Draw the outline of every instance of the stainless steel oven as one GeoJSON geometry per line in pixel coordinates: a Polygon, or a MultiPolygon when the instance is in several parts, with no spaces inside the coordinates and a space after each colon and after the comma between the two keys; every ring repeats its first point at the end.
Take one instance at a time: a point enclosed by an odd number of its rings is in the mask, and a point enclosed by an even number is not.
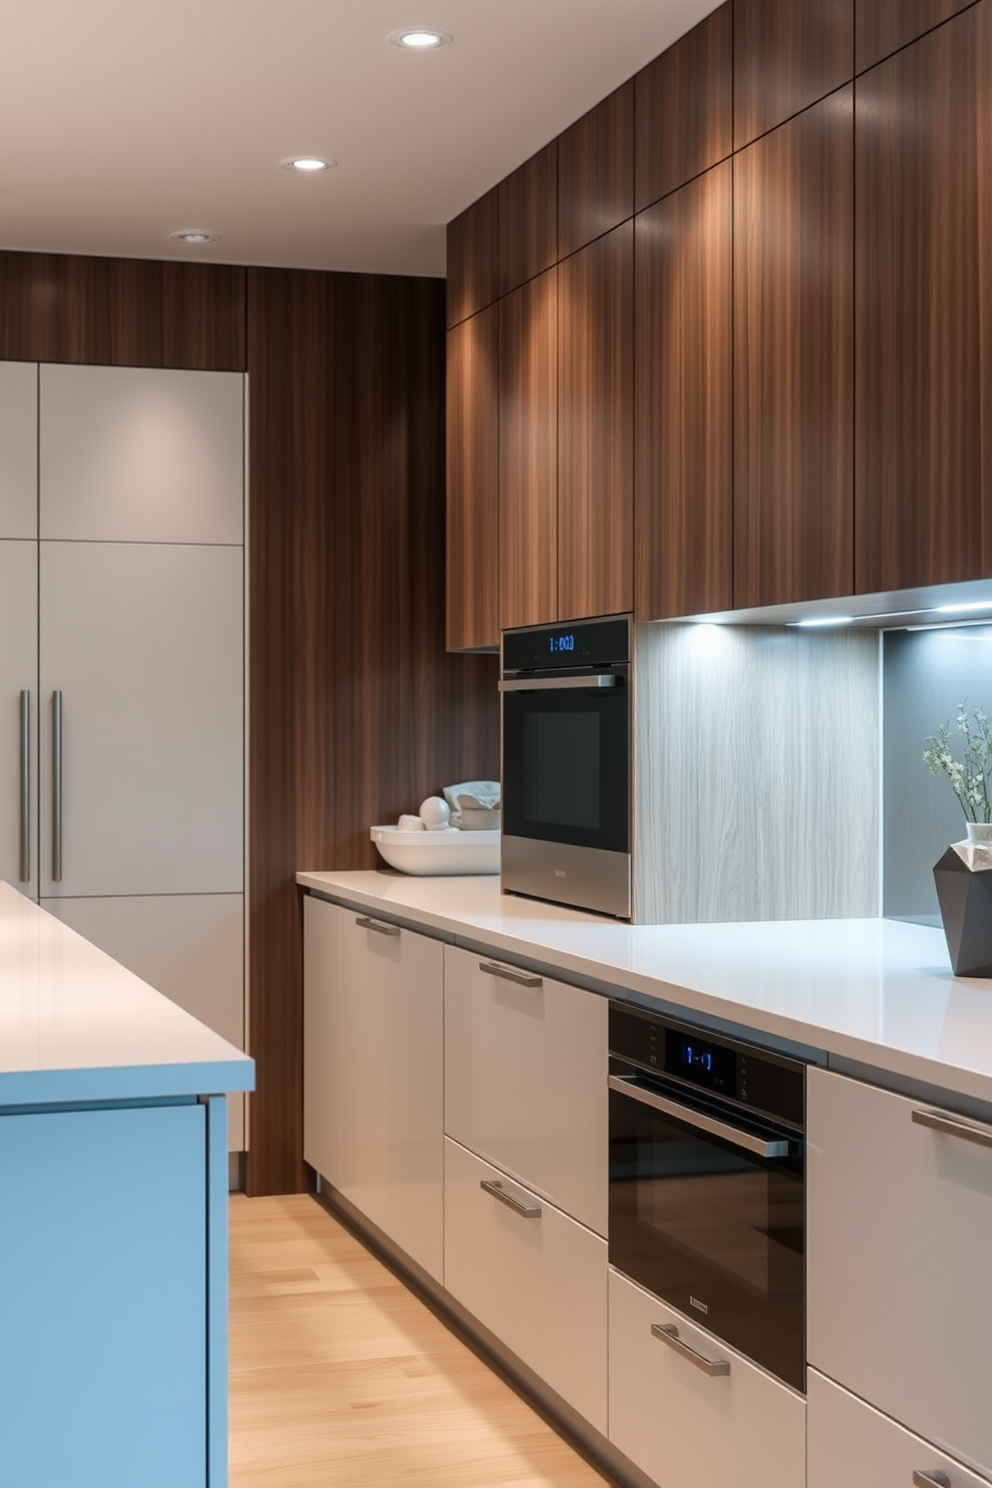
{"type": "Polygon", "coordinates": [[[610,1004],[609,1143],[609,1260],[613,1267],[798,1390],[805,1391],[805,1067],[801,1062],[637,1008],[615,1002],[610,1004]]]}
{"type": "Polygon", "coordinates": [[[502,650],[502,811],[501,872],[503,889],[629,919],[631,911],[631,815],[630,782],[631,714],[629,617],[614,618],[504,632],[502,650]]]}

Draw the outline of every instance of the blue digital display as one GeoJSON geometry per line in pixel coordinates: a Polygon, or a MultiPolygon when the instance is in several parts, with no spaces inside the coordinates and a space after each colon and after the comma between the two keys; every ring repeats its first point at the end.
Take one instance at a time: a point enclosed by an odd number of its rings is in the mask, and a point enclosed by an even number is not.
{"type": "Polygon", "coordinates": [[[693,1045],[686,1043],[683,1048],[683,1061],[688,1067],[696,1066],[710,1073],[713,1068],[713,1056],[711,1051],[697,1049],[693,1045]]]}
{"type": "Polygon", "coordinates": [[[575,633],[549,636],[549,649],[551,653],[572,652],[575,648],[575,633]]]}

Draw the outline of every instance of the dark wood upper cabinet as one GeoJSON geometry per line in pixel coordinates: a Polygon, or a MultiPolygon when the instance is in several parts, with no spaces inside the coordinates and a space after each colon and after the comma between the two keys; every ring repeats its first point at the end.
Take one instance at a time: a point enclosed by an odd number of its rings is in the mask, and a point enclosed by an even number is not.
{"type": "Polygon", "coordinates": [[[244,370],[246,363],[246,270],[239,266],[5,252],[0,253],[0,355],[1,359],[200,370],[244,370]]]}
{"type": "Polygon", "coordinates": [[[847,594],[853,590],[853,85],[848,85],[734,156],[734,606],[749,607],[847,594]]]}
{"type": "Polygon", "coordinates": [[[499,517],[498,513],[499,405],[499,306],[492,305],[449,330],[447,340],[447,424],[446,649],[460,650],[499,645],[499,517]]]}
{"type": "Polygon", "coordinates": [[[857,589],[867,593],[992,574],[992,315],[992,141],[989,137],[989,100],[992,96],[992,6],[982,2],[858,78],[856,86],[856,472],[857,589]]]}
{"type": "Polygon", "coordinates": [[[634,427],[635,619],[654,620],[730,609],[733,604],[732,310],[733,168],[728,159],[635,217],[635,422],[634,427]]]}
{"type": "Polygon", "coordinates": [[[499,217],[498,213],[499,187],[494,187],[447,225],[447,325],[451,327],[492,302],[498,294],[499,217]]]}
{"type": "Polygon", "coordinates": [[[633,388],[633,223],[628,221],[559,265],[558,534],[558,612],[561,619],[619,613],[633,608],[632,392],[633,388]]]}
{"type": "Polygon", "coordinates": [[[553,265],[558,259],[557,225],[558,216],[557,197],[558,143],[556,138],[499,184],[499,240],[498,283],[500,295],[507,293],[553,265]]]}
{"type": "Polygon", "coordinates": [[[558,393],[558,269],[552,268],[500,300],[499,548],[500,628],[551,621],[558,619],[556,565],[557,535],[557,459],[556,424],[558,393]]]}
{"type": "Polygon", "coordinates": [[[631,79],[564,132],[558,142],[558,255],[562,259],[632,216],[633,210],[634,140],[634,83],[631,79]]]}
{"type": "Polygon", "coordinates": [[[635,210],[639,212],[729,155],[733,144],[733,21],[731,0],[727,1],[635,76],[635,210]]]}
{"type": "Polygon", "coordinates": [[[855,60],[858,73],[869,68],[973,3],[973,0],[855,0],[855,60]]]}
{"type": "Polygon", "coordinates": [[[854,70],[854,0],[734,0],[734,149],[739,149],[850,80],[854,70]]]}

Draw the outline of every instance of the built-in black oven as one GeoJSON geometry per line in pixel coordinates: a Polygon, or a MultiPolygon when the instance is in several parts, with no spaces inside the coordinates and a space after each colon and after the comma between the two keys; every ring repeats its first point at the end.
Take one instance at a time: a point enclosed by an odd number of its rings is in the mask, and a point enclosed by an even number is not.
{"type": "Polygon", "coordinates": [[[610,1003],[609,1144],[609,1260],[613,1267],[798,1390],[805,1391],[805,1066],[799,1061],[632,1006],[610,1003]]]}
{"type": "Polygon", "coordinates": [[[628,918],[631,912],[630,793],[631,702],[629,617],[612,618],[504,632],[502,652],[502,810],[501,873],[503,889],[628,918]]]}

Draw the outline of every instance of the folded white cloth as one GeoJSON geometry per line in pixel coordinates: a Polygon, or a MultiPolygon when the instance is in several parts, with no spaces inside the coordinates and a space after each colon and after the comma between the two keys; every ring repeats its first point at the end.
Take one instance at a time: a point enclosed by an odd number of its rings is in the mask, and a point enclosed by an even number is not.
{"type": "Polygon", "coordinates": [[[444,786],[443,795],[451,808],[452,822],[458,819],[463,811],[498,811],[500,807],[500,780],[465,780],[458,786],[444,786]]]}

